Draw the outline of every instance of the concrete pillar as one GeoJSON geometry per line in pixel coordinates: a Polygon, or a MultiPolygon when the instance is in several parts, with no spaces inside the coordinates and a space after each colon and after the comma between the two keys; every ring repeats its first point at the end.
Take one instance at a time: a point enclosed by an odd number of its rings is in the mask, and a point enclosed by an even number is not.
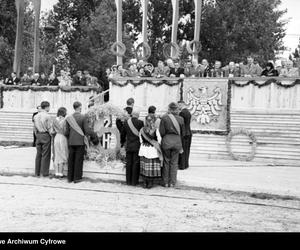
{"type": "Polygon", "coordinates": [[[24,9],[25,7],[24,0],[15,0],[16,7],[17,11],[17,27],[15,45],[14,60],[13,67],[13,71],[16,72],[17,76],[20,76],[21,64],[21,60],[23,52],[23,42],[24,22],[24,9]]]}
{"type": "MultiPolygon", "coordinates": [[[[195,4],[195,22],[194,39],[196,41],[200,41],[200,32],[201,20],[202,4],[202,0],[194,0],[195,4]]],[[[198,54],[194,54],[193,57],[193,59],[198,61],[198,54]]],[[[195,45],[194,47],[194,53],[195,51],[195,45]]]]}
{"type": "MultiPolygon", "coordinates": [[[[172,26],[172,31],[171,42],[177,43],[178,24],[179,16],[179,0],[172,0],[173,13],[172,26]]],[[[175,53],[173,48],[171,48],[171,54],[173,57],[175,53]]]]}
{"type": "Polygon", "coordinates": [[[34,37],[34,50],[33,67],[34,73],[39,73],[40,59],[40,46],[39,42],[40,36],[40,31],[39,27],[40,17],[41,4],[41,0],[34,0],[33,2],[34,6],[35,18],[34,37]]]}
{"type": "MultiPolygon", "coordinates": [[[[115,0],[116,5],[117,9],[117,42],[122,42],[122,0],[115,0]]],[[[117,63],[118,65],[122,65],[123,64],[121,56],[117,56],[117,63]]],[[[117,47],[117,52],[119,52],[119,47],[117,47]]]]}

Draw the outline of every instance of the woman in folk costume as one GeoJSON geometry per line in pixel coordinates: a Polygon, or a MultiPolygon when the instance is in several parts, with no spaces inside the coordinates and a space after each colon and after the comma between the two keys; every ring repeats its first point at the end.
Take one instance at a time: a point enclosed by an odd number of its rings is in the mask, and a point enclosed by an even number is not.
{"type": "Polygon", "coordinates": [[[67,139],[64,134],[66,129],[66,121],[65,119],[67,112],[66,108],[62,107],[58,109],[56,120],[55,118],[53,124],[53,129],[55,136],[54,138],[53,149],[54,162],[55,174],[56,177],[63,177],[63,173],[64,169],[67,169],[68,159],[68,143],[67,139]]]}
{"type": "Polygon", "coordinates": [[[158,128],[155,126],[156,118],[154,114],[148,114],[145,120],[145,126],[141,129],[139,134],[140,138],[141,146],[139,151],[140,161],[140,173],[144,180],[144,188],[151,188],[153,185],[153,180],[161,177],[161,168],[163,163],[162,152],[160,147],[161,137],[158,128]]]}

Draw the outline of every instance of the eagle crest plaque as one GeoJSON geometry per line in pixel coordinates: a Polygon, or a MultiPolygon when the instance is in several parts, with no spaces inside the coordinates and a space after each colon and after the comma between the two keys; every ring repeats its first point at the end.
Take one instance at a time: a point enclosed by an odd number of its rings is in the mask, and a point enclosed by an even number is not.
{"type": "Polygon", "coordinates": [[[229,87],[228,86],[228,81],[225,77],[224,79],[208,79],[204,81],[197,81],[197,79],[185,79],[183,86],[183,99],[186,105],[186,108],[190,111],[192,116],[191,125],[192,130],[202,133],[228,134],[229,130],[230,121],[229,120],[229,114],[228,114],[230,102],[228,96],[229,87]]]}

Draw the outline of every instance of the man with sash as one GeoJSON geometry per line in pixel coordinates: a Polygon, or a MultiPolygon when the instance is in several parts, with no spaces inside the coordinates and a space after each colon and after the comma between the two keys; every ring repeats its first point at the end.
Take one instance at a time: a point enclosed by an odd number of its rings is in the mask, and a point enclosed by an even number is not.
{"type": "Polygon", "coordinates": [[[51,155],[51,141],[52,123],[53,119],[48,113],[50,109],[50,103],[44,100],[41,104],[41,110],[38,114],[34,116],[33,121],[34,119],[34,132],[36,136],[36,146],[37,152],[35,162],[35,176],[39,177],[41,173],[43,177],[49,176],[49,171],[51,155]]]}
{"type": "Polygon", "coordinates": [[[138,183],[140,172],[140,164],[139,155],[138,155],[140,147],[139,132],[140,130],[144,125],[143,121],[139,120],[139,112],[134,110],[133,110],[131,115],[132,117],[125,121],[124,126],[122,133],[126,138],[126,181],[127,185],[131,185],[136,186],[138,183]]]}
{"type": "Polygon", "coordinates": [[[168,113],[162,117],[159,130],[162,138],[162,142],[161,144],[163,155],[164,161],[162,173],[163,185],[166,187],[173,187],[176,185],[179,156],[179,154],[183,153],[182,141],[182,137],[185,133],[184,121],[182,117],[179,116],[179,109],[177,103],[171,102],[168,107],[168,113]]]}
{"type": "Polygon", "coordinates": [[[94,138],[98,136],[94,132],[89,129],[87,116],[81,114],[82,106],[81,102],[74,102],[73,107],[75,111],[74,113],[66,118],[66,132],[65,134],[68,139],[69,148],[68,169],[68,182],[72,182],[76,183],[82,181],[83,167],[83,163],[86,146],[88,149],[89,145],[87,135],[89,135],[94,138]]]}

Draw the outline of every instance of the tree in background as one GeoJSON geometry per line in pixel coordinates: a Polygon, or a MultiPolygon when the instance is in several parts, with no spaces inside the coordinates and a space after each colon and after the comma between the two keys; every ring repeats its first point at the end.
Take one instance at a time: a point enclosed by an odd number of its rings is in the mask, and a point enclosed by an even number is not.
{"type": "MultiPolygon", "coordinates": [[[[216,0],[214,1],[203,1],[203,6],[200,38],[202,45],[202,50],[199,54],[200,58],[206,58],[210,61],[219,60],[227,64],[230,60],[238,61],[244,60],[247,55],[254,54],[259,62],[263,62],[275,58],[275,51],[282,49],[282,39],[285,35],[285,31],[284,26],[287,22],[280,20],[286,11],[277,10],[277,7],[281,5],[281,0],[267,0],[263,1],[255,0],[216,0]]],[[[159,58],[163,58],[162,53],[162,47],[164,43],[170,43],[172,18],[172,10],[171,1],[165,0],[160,1],[151,1],[149,9],[149,42],[152,47],[153,53],[150,59],[154,62],[159,58]]],[[[180,15],[182,18],[179,23],[178,32],[178,44],[185,40],[193,40],[195,14],[193,1],[180,1],[180,15]]],[[[125,21],[133,26],[136,34],[141,33],[141,20],[138,18],[132,18],[132,14],[126,15],[126,12],[135,13],[139,10],[138,0],[124,1],[125,9],[125,21]]]]}

